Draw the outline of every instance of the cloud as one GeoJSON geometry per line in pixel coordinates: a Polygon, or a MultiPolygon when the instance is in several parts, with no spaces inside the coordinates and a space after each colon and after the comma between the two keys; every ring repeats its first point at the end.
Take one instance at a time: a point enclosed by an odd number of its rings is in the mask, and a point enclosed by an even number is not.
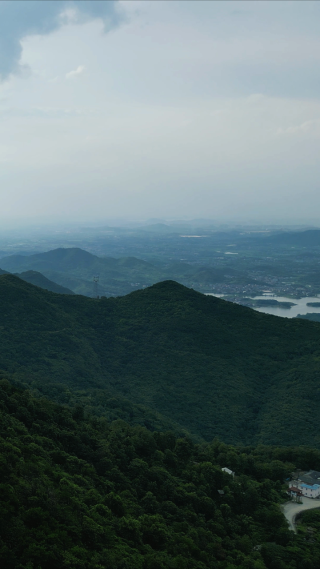
{"type": "Polygon", "coordinates": [[[19,63],[22,51],[21,39],[31,35],[46,35],[62,26],[68,19],[67,13],[73,12],[72,23],[82,23],[89,20],[98,18],[103,19],[106,31],[118,25],[122,19],[116,0],[101,1],[93,0],[14,0],[1,0],[0,5],[0,79],[4,80],[11,74],[19,71],[19,63]]]}
{"type": "Polygon", "coordinates": [[[288,128],[278,128],[277,133],[279,135],[293,135],[304,134],[308,132],[315,132],[317,131],[319,126],[320,126],[320,120],[308,120],[299,125],[287,127],[288,128]]]}
{"type": "Polygon", "coordinates": [[[82,65],[81,65],[76,68],[76,69],[71,71],[66,74],[66,79],[69,79],[74,77],[77,76],[81,75],[85,71],[85,67],[82,65]]]}

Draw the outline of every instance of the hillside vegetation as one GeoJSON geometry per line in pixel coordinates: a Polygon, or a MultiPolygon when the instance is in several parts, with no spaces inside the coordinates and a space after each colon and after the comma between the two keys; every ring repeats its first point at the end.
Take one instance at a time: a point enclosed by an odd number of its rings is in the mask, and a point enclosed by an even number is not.
{"type": "Polygon", "coordinates": [[[286,449],[261,447],[257,449],[229,447],[217,440],[210,444],[194,445],[189,438],[176,438],[172,432],[153,433],[142,427],[131,427],[121,420],[112,423],[85,415],[81,406],[73,409],[56,405],[45,399],[35,399],[26,391],[16,390],[4,376],[0,381],[0,471],[1,481],[0,504],[0,565],[6,569],[315,569],[320,566],[320,544],[318,532],[310,542],[290,531],[279,507],[280,502],[286,499],[281,484],[296,464],[305,468],[320,467],[320,452],[302,448],[286,449]],[[237,471],[235,478],[221,470],[226,464],[237,471]]]}
{"type": "Polygon", "coordinates": [[[142,424],[151,429],[174,429],[177,433],[189,432],[195,439],[211,441],[217,435],[225,442],[251,444],[258,443],[288,445],[294,443],[320,447],[320,434],[318,425],[319,393],[320,325],[299,319],[289,320],[266,315],[213,297],[205,296],[171,281],[163,282],[124,297],[96,300],[78,296],[58,295],[30,285],[11,275],[2,275],[0,279],[0,317],[1,335],[0,368],[11,374],[16,382],[22,382],[58,401],[68,403],[81,402],[87,409],[111,419],[121,418],[134,424],[142,424]]]}

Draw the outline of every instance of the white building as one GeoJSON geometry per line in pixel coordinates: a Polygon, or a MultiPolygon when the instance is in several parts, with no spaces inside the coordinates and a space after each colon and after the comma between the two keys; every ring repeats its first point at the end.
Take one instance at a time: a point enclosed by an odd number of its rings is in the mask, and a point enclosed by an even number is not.
{"type": "Polygon", "coordinates": [[[318,498],[320,495],[320,485],[318,484],[307,484],[299,480],[295,481],[291,481],[289,484],[289,490],[292,486],[292,488],[296,488],[300,490],[301,491],[303,496],[311,498],[318,498]]]}
{"type": "Polygon", "coordinates": [[[318,498],[320,495],[320,485],[318,484],[310,485],[303,483],[301,485],[300,483],[300,488],[304,496],[312,498],[318,498]]]}
{"type": "Polygon", "coordinates": [[[227,467],[223,467],[225,468],[222,468],[222,472],[223,471],[234,477],[235,473],[236,472],[234,472],[228,468],[227,467]]]}

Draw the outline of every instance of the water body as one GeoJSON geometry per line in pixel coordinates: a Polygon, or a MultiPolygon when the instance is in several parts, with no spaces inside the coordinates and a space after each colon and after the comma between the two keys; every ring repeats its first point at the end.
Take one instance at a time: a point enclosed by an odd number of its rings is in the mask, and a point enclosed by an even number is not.
{"type": "MultiPolygon", "coordinates": [[[[292,302],[296,304],[290,308],[285,309],[280,307],[270,306],[255,308],[253,309],[263,313],[270,314],[283,317],[292,318],[299,314],[304,315],[308,313],[320,313],[320,307],[313,307],[307,306],[307,303],[320,301],[320,297],[304,297],[299,299],[284,297],[269,295],[266,294],[262,296],[247,297],[254,299],[264,299],[271,298],[280,302],[292,302]]],[[[223,295],[210,295],[223,298],[223,295]]]]}
{"type": "Polygon", "coordinates": [[[320,307],[308,307],[306,303],[313,302],[319,302],[319,297],[305,297],[298,299],[293,298],[281,297],[269,295],[262,296],[251,297],[257,299],[262,299],[271,298],[280,302],[292,302],[296,304],[290,308],[286,309],[278,307],[263,307],[255,308],[255,310],[265,313],[289,318],[293,318],[299,314],[304,315],[308,313],[320,313],[320,307]]]}

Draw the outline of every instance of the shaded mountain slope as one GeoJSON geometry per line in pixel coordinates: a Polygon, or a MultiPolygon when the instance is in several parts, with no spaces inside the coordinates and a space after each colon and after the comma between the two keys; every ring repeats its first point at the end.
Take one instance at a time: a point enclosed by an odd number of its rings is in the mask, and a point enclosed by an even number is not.
{"type": "Polygon", "coordinates": [[[154,418],[157,413],[158,422],[174,420],[181,430],[185,429],[194,435],[210,440],[217,435],[227,442],[288,444],[299,443],[320,446],[320,431],[317,418],[320,401],[320,328],[318,324],[296,319],[290,320],[267,315],[212,297],[208,297],[170,281],[164,282],[120,298],[96,300],[81,297],[54,294],[29,285],[11,275],[0,276],[0,314],[1,336],[0,367],[16,377],[61,400],[75,392],[108,416],[113,400],[120,411],[123,400],[134,406],[144,406],[151,428],[155,428],[154,418]]]}
{"type": "MultiPolygon", "coordinates": [[[[15,277],[16,276],[29,283],[44,289],[50,291],[62,294],[69,294],[73,295],[75,294],[72,290],[62,286],[53,281],[50,280],[40,273],[39,272],[30,270],[31,271],[26,271],[22,273],[16,273],[15,277]]],[[[0,275],[10,274],[9,272],[4,270],[0,269],[0,275]]]]}
{"type": "Polygon", "coordinates": [[[69,294],[74,295],[75,293],[71,290],[56,283],[48,279],[43,275],[39,272],[30,270],[22,273],[17,273],[16,276],[29,283],[49,291],[58,293],[63,294],[69,294]]]}

